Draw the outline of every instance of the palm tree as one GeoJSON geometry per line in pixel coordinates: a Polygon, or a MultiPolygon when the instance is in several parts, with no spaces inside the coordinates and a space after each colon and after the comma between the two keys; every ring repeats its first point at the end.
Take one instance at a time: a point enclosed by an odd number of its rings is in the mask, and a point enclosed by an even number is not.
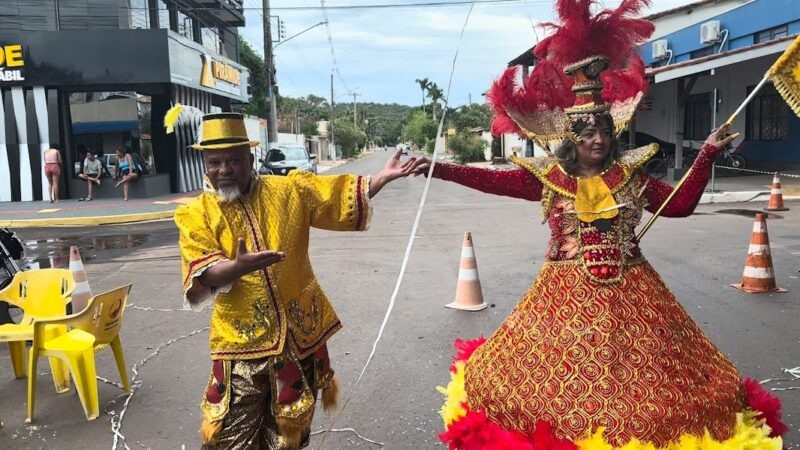
{"type": "Polygon", "coordinates": [[[421,79],[417,79],[415,80],[419,85],[421,89],[422,93],[422,108],[424,112],[425,102],[425,94],[426,90],[430,88],[431,84],[431,83],[428,78],[425,78],[421,79]]]}
{"type": "Polygon", "coordinates": [[[428,95],[431,99],[433,112],[433,119],[436,123],[436,108],[439,100],[443,98],[444,94],[441,88],[440,89],[436,83],[432,83],[428,89],[428,95]]]}

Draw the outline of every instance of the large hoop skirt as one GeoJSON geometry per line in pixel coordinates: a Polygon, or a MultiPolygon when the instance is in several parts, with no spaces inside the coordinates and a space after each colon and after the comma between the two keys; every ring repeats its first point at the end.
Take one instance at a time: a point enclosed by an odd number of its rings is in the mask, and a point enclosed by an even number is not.
{"type": "MultiPolygon", "coordinates": [[[[744,383],[734,365],[709,340],[680,305],[651,266],[644,260],[626,267],[621,282],[606,285],[592,281],[574,261],[546,262],[536,282],[494,334],[479,346],[466,348],[457,359],[443,414],[448,430],[441,438],[453,448],[493,448],[465,445],[463,438],[473,426],[514,436],[532,444],[536,428],[549,430],[553,439],[577,443],[592,436],[615,448],[636,441],[660,448],[688,439],[706,439],[719,444],[746,434],[752,444],[717,448],[781,448],[781,439],[767,437],[780,431],[781,422],[772,420],[773,431],[763,422],[773,412],[757,410],[775,408],[762,402],[753,406],[751,398],[769,396],[755,383],[744,383]]],[[[494,442],[504,442],[497,436],[494,442]]]]}

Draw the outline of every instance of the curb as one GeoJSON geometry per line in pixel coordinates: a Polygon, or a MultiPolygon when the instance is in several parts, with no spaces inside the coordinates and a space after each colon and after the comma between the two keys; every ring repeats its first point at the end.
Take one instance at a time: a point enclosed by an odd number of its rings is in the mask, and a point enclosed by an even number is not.
{"type": "MultiPolygon", "coordinates": [[[[699,204],[712,204],[725,203],[748,202],[753,202],[768,201],[770,196],[770,191],[725,191],[727,192],[704,193],[701,198],[699,204]]],[[[783,196],[783,200],[796,200],[800,199],[800,196],[783,196]]]]}
{"type": "Polygon", "coordinates": [[[769,195],[769,191],[730,191],[726,192],[704,193],[701,197],[699,204],[731,203],[738,202],[745,202],[754,201],[764,194],[769,195]]]}
{"type": "Polygon", "coordinates": [[[90,226],[108,225],[168,219],[173,218],[175,210],[168,211],[163,211],[143,213],[101,216],[52,218],[40,219],[0,220],[0,227],[19,228],[26,228],[37,227],[46,228],[57,227],[90,226]]]}

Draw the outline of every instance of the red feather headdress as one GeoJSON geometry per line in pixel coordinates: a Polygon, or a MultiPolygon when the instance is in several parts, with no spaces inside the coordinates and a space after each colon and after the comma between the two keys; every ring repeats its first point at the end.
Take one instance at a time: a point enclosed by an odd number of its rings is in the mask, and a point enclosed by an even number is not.
{"type": "Polygon", "coordinates": [[[495,114],[491,130],[496,134],[514,132],[535,140],[543,147],[549,147],[567,138],[577,140],[571,127],[578,121],[592,122],[597,114],[611,114],[618,134],[627,127],[648,85],[644,77],[644,64],[635,52],[635,48],[649,37],[655,29],[650,21],[633,17],[650,4],[650,0],[623,0],[618,9],[604,9],[593,15],[592,9],[597,5],[597,0],[556,0],[556,10],[561,24],[547,23],[543,25],[554,32],[538,44],[533,52],[537,62],[530,76],[517,83],[517,68],[510,68],[494,83],[487,96],[495,114]]]}

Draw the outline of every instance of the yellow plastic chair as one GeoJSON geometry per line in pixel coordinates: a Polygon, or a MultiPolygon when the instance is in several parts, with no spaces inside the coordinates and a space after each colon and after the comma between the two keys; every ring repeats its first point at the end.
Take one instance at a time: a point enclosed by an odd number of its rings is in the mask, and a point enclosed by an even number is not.
{"type": "Polygon", "coordinates": [[[38,358],[42,356],[60,359],[67,363],[81,401],[87,420],[91,421],[99,417],[99,404],[94,353],[108,346],[112,349],[120,375],[124,391],[130,394],[130,387],[119,334],[128,295],[132,284],[128,285],[94,296],[83,311],[73,315],[58,318],[35,320],[33,344],[30,350],[28,386],[28,411],[27,424],[32,422],[35,402],[36,370],[38,358]],[[47,328],[54,326],[66,326],[73,327],[68,332],[53,338],[48,337],[47,328]]]}
{"type": "MultiPolygon", "coordinates": [[[[71,301],[71,295],[75,287],[72,273],[66,269],[42,269],[16,273],[8,287],[0,291],[0,299],[23,310],[23,318],[19,324],[0,324],[0,342],[7,342],[16,379],[25,377],[25,342],[33,339],[34,331],[33,323],[35,319],[64,316],[67,304],[71,301]]],[[[58,359],[51,359],[50,363],[56,391],[60,393],[68,391],[70,387],[67,369],[58,359]]],[[[53,327],[47,331],[48,335],[54,337],[66,331],[66,327],[53,327]]]]}

